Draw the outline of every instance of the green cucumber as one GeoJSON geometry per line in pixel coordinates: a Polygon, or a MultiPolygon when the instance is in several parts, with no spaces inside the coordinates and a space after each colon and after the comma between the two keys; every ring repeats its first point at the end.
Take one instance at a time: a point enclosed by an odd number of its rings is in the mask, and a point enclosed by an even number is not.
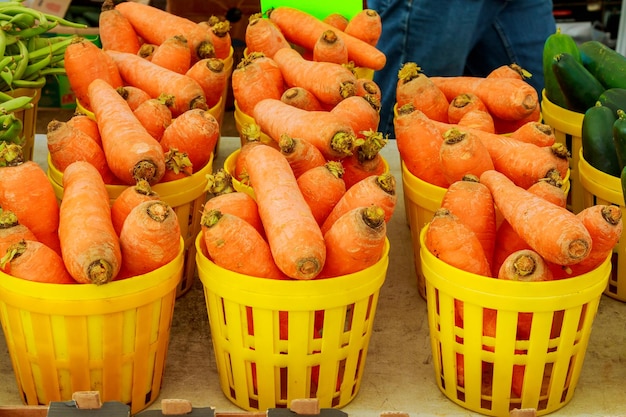
{"type": "Polygon", "coordinates": [[[622,192],[623,193],[623,197],[626,197],[626,168],[624,169],[623,169],[620,176],[622,192]]]}
{"type": "Polygon", "coordinates": [[[621,109],[626,111],[626,88],[620,88],[616,87],[605,90],[600,96],[598,100],[602,105],[611,108],[617,117],[617,110],[621,109]]]}
{"type": "Polygon", "coordinates": [[[568,53],[578,60],[581,60],[580,52],[578,46],[573,37],[567,34],[562,33],[559,27],[557,31],[549,36],[544,43],[543,54],[543,62],[544,84],[545,94],[548,99],[554,104],[561,107],[566,108],[567,103],[552,69],[552,63],[555,56],[564,52],[568,53]]]}
{"type": "Polygon", "coordinates": [[[605,90],[603,86],[575,57],[568,53],[560,53],[555,56],[552,62],[552,67],[567,104],[566,108],[574,112],[585,113],[587,109],[595,105],[600,96],[605,90]]]}
{"type": "Polygon", "coordinates": [[[609,47],[598,41],[584,41],[579,47],[583,65],[607,88],[626,88],[626,57],[609,47]]]}
{"type": "Polygon", "coordinates": [[[613,125],[613,136],[614,144],[618,161],[620,166],[620,172],[623,171],[626,166],[626,114],[623,110],[619,109],[617,112],[617,118],[613,125]]]}
{"type": "Polygon", "coordinates": [[[613,126],[617,118],[616,114],[611,108],[604,106],[598,101],[595,106],[589,108],[585,113],[582,123],[581,143],[583,158],[593,167],[607,174],[617,177],[619,177],[621,172],[619,162],[617,158],[613,136],[613,126]]]}

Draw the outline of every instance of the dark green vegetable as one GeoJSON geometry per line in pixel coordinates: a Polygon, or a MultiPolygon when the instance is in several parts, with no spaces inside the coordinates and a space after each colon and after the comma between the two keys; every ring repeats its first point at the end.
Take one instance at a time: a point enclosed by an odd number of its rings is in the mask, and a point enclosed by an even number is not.
{"type": "Polygon", "coordinates": [[[618,161],[620,166],[620,171],[623,171],[626,166],[626,114],[623,110],[619,109],[617,112],[617,118],[613,125],[613,136],[614,144],[618,161]]]}
{"type": "Polygon", "coordinates": [[[601,42],[592,40],[584,42],[579,46],[582,62],[583,64],[605,88],[626,88],[626,57],[601,42]]]}
{"type": "Polygon", "coordinates": [[[602,93],[598,99],[599,102],[604,106],[611,108],[615,114],[616,118],[618,109],[626,110],[626,88],[611,88],[606,90],[602,93]]]}
{"type": "Polygon", "coordinates": [[[560,53],[553,58],[552,67],[560,87],[564,95],[567,104],[566,108],[572,111],[583,113],[589,108],[595,105],[596,102],[605,89],[601,83],[574,57],[568,53],[560,53]]]}
{"type": "Polygon", "coordinates": [[[581,142],[583,158],[593,167],[607,174],[618,177],[621,172],[613,138],[613,126],[617,118],[616,114],[611,108],[604,106],[598,101],[595,106],[589,108],[583,117],[581,142]]]}
{"type": "Polygon", "coordinates": [[[548,37],[545,42],[543,52],[543,64],[544,80],[545,96],[555,105],[565,108],[567,107],[567,103],[552,68],[552,63],[555,56],[563,52],[568,53],[573,56],[576,60],[581,61],[579,49],[577,44],[571,36],[567,34],[562,33],[558,27],[556,32],[548,37]]]}
{"type": "MultiPolygon", "coordinates": [[[[625,196],[626,196],[626,168],[621,171],[620,179],[621,181],[622,195],[625,196]]],[[[623,202],[622,200],[621,204],[625,204],[624,200],[623,202]]]]}

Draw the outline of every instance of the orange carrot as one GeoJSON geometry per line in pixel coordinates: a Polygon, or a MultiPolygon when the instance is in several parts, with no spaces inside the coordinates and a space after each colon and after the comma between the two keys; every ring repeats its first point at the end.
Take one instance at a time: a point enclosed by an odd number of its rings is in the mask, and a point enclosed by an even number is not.
{"type": "Polygon", "coordinates": [[[113,202],[111,205],[111,216],[112,224],[118,236],[120,234],[124,221],[132,209],[136,206],[145,201],[159,200],[159,195],[153,191],[148,182],[144,180],[138,180],[134,186],[130,186],[124,189],[113,202]]]}
{"type": "Polygon", "coordinates": [[[140,88],[130,85],[126,85],[121,87],[117,88],[117,92],[122,96],[129,106],[133,111],[142,103],[152,98],[148,93],[140,88]]]}
{"type": "Polygon", "coordinates": [[[507,134],[512,132],[516,130],[523,125],[528,122],[534,122],[538,121],[542,119],[541,106],[537,106],[530,114],[523,118],[516,120],[505,120],[496,116],[492,115],[494,122],[496,133],[501,134],[507,134]]]}
{"type": "Polygon", "coordinates": [[[115,8],[115,2],[112,0],[105,0],[102,4],[101,11],[99,15],[99,38],[103,49],[108,51],[108,49],[136,54],[142,45],[136,32],[129,20],[115,8]]]}
{"type": "Polygon", "coordinates": [[[119,272],[122,261],[119,240],[112,223],[109,196],[101,177],[95,168],[87,162],[77,161],[67,167],[63,176],[64,193],[60,208],[59,233],[63,260],[70,275],[79,283],[85,283],[104,284],[114,279],[119,272]]]}
{"type": "Polygon", "coordinates": [[[348,48],[349,56],[349,61],[354,61],[355,65],[376,70],[382,69],[386,62],[385,54],[373,46],[357,38],[339,30],[308,13],[290,7],[282,6],[268,10],[268,17],[272,21],[281,29],[286,39],[307,49],[312,50],[316,41],[325,30],[332,29],[337,30],[338,36],[342,37],[348,48]]]}
{"type": "Polygon", "coordinates": [[[47,126],[47,148],[49,152],[50,160],[57,169],[62,172],[73,162],[79,160],[83,160],[92,164],[98,171],[102,177],[105,183],[110,184],[114,182],[115,178],[108,165],[104,151],[89,135],[67,123],[56,120],[51,120],[47,126]]]}
{"type": "Polygon", "coordinates": [[[122,253],[122,265],[124,272],[124,276],[133,276],[145,274],[165,265],[175,259],[180,251],[180,243],[181,233],[178,218],[172,207],[163,201],[148,201],[140,203],[131,210],[125,220],[119,236],[119,240],[122,253]]]}
{"type": "Polygon", "coordinates": [[[349,21],[344,31],[347,34],[355,37],[375,47],[380,37],[382,30],[382,23],[381,18],[377,11],[373,9],[363,9],[356,13],[349,21]]]}
{"type": "Polygon", "coordinates": [[[163,183],[189,177],[193,174],[193,165],[187,154],[187,153],[179,151],[175,148],[172,148],[165,153],[165,158],[166,170],[160,182],[163,183]]]}
{"type": "Polygon", "coordinates": [[[420,111],[415,109],[412,104],[401,106],[398,111],[398,116],[394,118],[394,126],[398,150],[403,164],[411,174],[431,184],[442,187],[447,187],[449,183],[443,173],[443,169],[439,159],[440,148],[443,141],[443,131],[440,131],[434,123],[420,111]]]}
{"type": "Polygon", "coordinates": [[[94,80],[89,87],[89,95],[94,108],[94,113],[100,130],[104,151],[110,168],[117,178],[127,184],[135,184],[138,179],[145,179],[151,184],[157,183],[164,174],[165,166],[163,151],[158,141],[151,136],[134,115],[125,101],[112,86],[101,80],[94,80]]]}
{"type": "Polygon", "coordinates": [[[437,85],[432,82],[430,77],[424,74],[419,66],[412,62],[407,62],[402,67],[398,73],[398,79],[396,89],[396,101],[398,107],[411,103],[417,109],[421,111],[430,118],[442,122],[448,122],[448,116],[449,100],[444,94],[437,85]]]}
{"type": "Polygon", "coordinates": [[[194,80],[186,75],[177,73],[132,54],[111,51],[107,51],[108,55],[112,57],[117,66],[122,77],[126,83],[140,88],[147,92],[154,99],[162,94],[173,95],[176,102],[172,108],[172,113],[176,117],[187,110],[195,108],[207,109],[206,100],[201,86],[194,80]]]}
{"type": "Polygon", "coordinates": [[[469,131],[452,128],[443,133],[444,140],[440,147],[439,158],[446,180],[451,184],[462,179],[465,175],[470,174],[475,175],[479,177],[483,172],[494,169],[494,164],[488,150],[478,136],[469,131]]]}
{"type": "Polygon", "coordinates": [[[344,16],[340,14],[335,12],[336,13],[331,13],[324,18],[323,21],[340,30],[345,31],[345,29],[347,25],[349,20],[344,16]]]}
{"type": "Polygon", "coordinates": [[[449,77],[430,77],[433,82],[446,96],[450,100],[462,93],[474,93],[484,102],[492,116],[507,120],[517,120],[525,117],[532,113],[539,105],[537,91],[525,81],[513,78],[493,78],[462,76],[451,76],[449,77]]]}
{"type": "Polygon", "coordinates": [[[213,42],[214,38],[211,28],[206,21],[198,23],[189,31],[185,33],[185,37],[187,40],[191,53],[191,61],[192,65],[198,61],[204,59],[217,57],[216,48],[213,42]]]}
{"type": "Polygon", "coordinates": [[[322,106],[318,99],[309,91],[302,87],[294,86],[296,87],[291,87],[285,90],[281,96],[281,101],[298,108],[305,110],[309,110],[316,111],[323,110],[322,106]]]}
{"type": "Polygon", "coordinates": [[[181,35],[174,35],[164,41],[152,55],[151,61],[152,63],[180,74],[185,74],[191,66],[191,52],[186,38],[181,35]]]}
{"type": "Polygon", "coordinates": [[[238,216],[228,213],[222,213],[219,209],[205,211],[202,215],[201,222],[203,237],[209,256],[215,264],[229,270],[246,275],[263,278],[284,279],[284,275],[277,266],[273,258],[272,253],[268,244],[253,226],[238,216]]]}
{"type": "Polygon", "coordinates": [[[200,109],[193,109],[185,112],[177,117],[165,130],[160,142],[164,152],[174,148],[187,154],[196,172],[206,165],[210,159],[220,136],[220,127],[218,121],[209,111],[200,109]]]}
{"type": "Polygon", "coordinates": [[[69,274],[60,255],[52,249],[38,241],[22,240],[10,246],[0,259],[0,268],[8,274],[18,278],[39,282],[59,284],[76,284],[76,282],[69,274]]]}
{"type": "Polygon", "coordinates": [[[274,61],[275,70],[270,72],[263,67],[261,59],[254,59],[255,55],[251,55],[250,57],[241,61],[232,72],[231,81],[233,96],[240,110],[247,115],[252,115],[256,104],[265,98],[280,99],[284,90],[284,86],[277,83],[276,78],[279,74],[282,79],[282,74],[274,61]]]}
{"type": "Polygon", "coordinates": [[[263,17],[261,13],[257,13],[250,16],[248,24],[245,33],[245,42],[248,53],[255,52],[260,52],[269,57],[272,58],[278,49],[285,48],[291,48],[291,46],[284,36],[280,29],[271,21],[263,17]]]}
{"type": "Polygon", "coordinates": [[[329,214],[321,227],[322,233],[326,233],[333,223],[346,212],[356,207],[362,206],[377,205],[385,210],[385,221],[388,222],[393,214],[397,202],[396,183],[395,178],[391,172],[387,172],[380,175],[373,175],[362,180],[350,187],[338,202],[329,214]]]}
{"type": "Polygon", "coordinates": [[[373,265],[381,259],[386,238],[386,224],[384,220],[385,210],[374,205],[363,207],[355,208],[341,216],[324,235],[327,249],[327,256],[325,266],[319,277],[336,277],[358,272],[373,265]]]}
{"type": "Polygon", "coordinates": [[[0,257],[4,255],[9,246],[22,240],[31,240],[36,241],[37,239],[33,232],[26,226],[20,223],[15,213],[9,210],[0,209],[0,257]]]}
{"type": "Polygon", "coordinates": [[[361,138],[365,137],[365,132],[377,131],[380,119],[379,110],[380,106],[376,101],[372,102],[365,97],[359,96],[353,96],[343,99],[329,111],[339,116],[350,123],[352,129],[355,133],[357,137],[361,138]]]}
{"type": "Polygon", "coordinates": [[[512,138],[526,142],[532,143],[538,146],[551,146],[555,143],[556,139],[554,131],[550,125],[537,121],[531,121],[524,124],[510,134],[512,138]]]}
{"type": "Polygon", "coordinates": [[[231,174],[224,168],[221,168],[216,171],[210,174],[206,174],[207,184],[205,188],[208,192],[214,196],[218,196],[224,194],[232,193],[237,191],[233,184],[233,179],[231,174]]]}
{"type": "Polygon", "coordinates": [[[494,69],[487,75],[487,78],[513,78],[522,80],[526,80],[528,78],[532,75],[517,64],[513,63],[511,64],[502,65],[494,69]]]}
{"type": "Polygon", "coordinates": [[[55,193],[45,171],[35,161],[24,161],[20,145],[7,144],[3,141],[0,145],[0,206],[4,210],[9,210],[15,213],[19,220],[34,233],[38,240],[60,253],[59,237],[57,233],[59,221],[59,207],[55,193]]]}
{"type": "Polygon", "coordinates": [[[211,37],[215,52],[215,57],[223,60],[227,59],[231,52],[232,40],[230,33],[231,27],[229,20],[223,19],[225,20],[208,21],[200,22],[199,25],[207,24],[209,27],[209,33],[211,37]]]}
{"type": "Polygon", "coordinates": [[[96,79],[102,79],[114,88],[117,88],[123,85],[122,77],[115,63],[111,60],[110,56],[87,39],[78,36],[71,44],[67,46],[64,55],[64,67],[71,87],[82,106],[89,110],[92,109],[88,92],[88,88],[91,82],[96,79]],[[89,67],[89,71],[84,70],[89,67]]]}
{"type": "Polygon", "coordinates": [[[355,88],[356,76],[347,68],[339,64],[331,62],[318,62],[305,60],[300,53],[293,49],[289,48],[282,48],[275,53],[273,58],[280,69],[286,84],[288,87],[299,86],[305,88],[315,95],[321,103],[332,107],[347,97],[355,95],[355,88]]]}
{"type": "Polygon", "coordinates": [[[295,177],[299,178],[302,174],[315,167],[324,166],[326,162],[326,159],[319,149],[311,143],[302,139],[292,137],[286,134],[282,134],[278,142],[280,151],[286,159],[291,167],[295,177]]]}
{"type": "Polygon", "coordinates": [[[479,110],[488,111],[485,105],[476,94],[470,93],[463,93],[456,96],[450,101],[448,109],[448,122],[454,124],[459,122],[465,113],[475,109],[479,110]]]}
{"type": "Polygon", "coordinates": [[[261,130],[276,141],[284,134],[305,140],[311,143],[319,149],[326,159],[341,159],[351,153],[355,138],[355,134],[348,122],[337,115],[326,111],[306,111],[289,105],[277,99],[262,99],[255,107],[252,115],[261,130]]]}
{"type": "Polygon", "coordinates": [[[496,222],[496,211],[491,193],[485,185],[480,183],[478,177],[474,175],[466,175],[461,180],[451,183],[442,198],[441,207],[445,208],[458,217],[460,221],[473,231],[481,243],[486,258],[490,266],[492,265],[497,231],[496,222]]]}
{"type": "Polygon", "coordinates": [[[157,50],[159,46],[154,44],[144,43],[143,43],[137,52],[136,55],[140,57],[149,61],[151,61],[154,54],[157,50]]]}
{"type": "Polygon", "coordinates": [[[337,161],[328,161],[326,164],[309,169],[297,178],[298,186],[317,223],[321,226],[334,207],[346,191],[346,186],[342,178],[343,174],[343,169],[341,163],[337,161]]]}
{"type": "Polygon", "coordinates": [[[343,39],[338,37],[334,30],[328,30],[324,31],[315,44],[313,50],[313,60],[321,62],[330,62],[340,64],[348,64],[348,52],[347,47],[343,41],[343,39]]]}
{"type": "Polygon", "coordinates": [[[355,85],[356,89],[355,95],[362,96],[373,96],[377,98],[379,102],[382,100],[382,93],[379,85],[374,81],[367,78],[360,77],[362,78],[357,78],[355,85]]]}
{"type": "Polygon", "coordinates": [[[172,123],[172,113],[170,108],[173,104],[174,98],[171,96],[163,95],[159,97],[147,100],[137,107],[133,112],[134,115],[148,132],[153,137],[158,141],[160,141],[166,128],[172,123]]]}
{"type": "Polygon", "coordinates": [[[517,186],[502,173],[492,170],[483,173],[480,178],[480,182],[484,184],[490,189],[497,207],[516,232],[537,252],[547,261],[565,265],[579,262],[588,255],[592,245],[591,237],[580,219],[566,209],[555,205],[517,186]]]}
{"type": "Polygon", "coordinates": [[[324,239],[319,227],[300,191],[295,177],[288,163],[278,150],[267,146],[254,146],[248,154],[245,165],[253,185],[260,214],[274,260],[281,271],[291,278],[302,279],[311,279],[318,275],[323,267],[326,255],[324,239]]]}
{"type": "Polygon", "coordinates": [[[218,210],[222,213],[227,213],[241,218],[253,226],[261,236],[265,237],[265,232],[260,218],[256,201],[249,194],[241,192],[227,192],[212,197],[204,204],[203,213],[208,213],[212,210],[218,210]]]}
{"type": "Polygon", "coordinates": [[[553,279],[552,273],[541,256],[535,251],[527,249],[523,249],[513,253],[506,258],[499,270],[497,277],[499,279],[530,282],[548,281],[553,279]]]}
{"type": "Polygon", "coordinates": [[[344,170],[343,178],[347,188],[351,187],[358,182],[372,175],[382,175],[387,169],[385,162],[379,152],[387,143],[389,139],[380,132],[373,131],[365,132],[363,142],[356,146],[352,154],[341,160],[344,170]]]}
{"type": "Polygon", "coordinates": [[[285,81],[282,73],[280,68],[274,59],[267,56],[262,53],[254,52],[247,55],[244,59],[249,62],[253,62],[257,65],[259,65],[262,71],[266,73],[270,80],[274,82],[276,89],[280,91],[284,91],[285,87],[285,81]]]}
{"type": "Polygon", "coordinates": [[[253,146],[267,146],[257,137],[250,137],[243,143],[237,156],[235,163],[234,172],[232,173],[233,177],[243,183],[250,185],[248,176],[246,168],[246,161],[247,154],[253,146]]]}
{"type": "Polygon", "coordinates": [[[487,111],[481,110],[472,110],[465,113],[462,118],[458,121],[458,125],[465,128],[471,128],[484,131],[490,133],[495,133],[495,127],[494,123],[493,118],[487,111]]]}
{"type": "Polygon", "coordinates": [[[206,103],[208,108],[212,108],[218,103],[224,92],[224,89],[228,86],[230,74],[226,71],[224,61],[218,58],[208,58],[197,61],[185,74],[199,83],[204,92],[206,103]]]}
{"type": "Polygon", "coordinates": [[[69,118],[66,123],[74,128],[78,129],[84,132],[91,138],[100,146],[102,145],[100,134],[98,129],[97,122],[92,118],[86,114],[78,111],[69,118]]]}
{"type": "Polygon", "coordinates": [[[544,199],[562,207],[566,207],[567,199],[567,195],[564,190],[562,180],[551,178],[547,178],[538,181],[526,189],[532,193],[543,198],[544,199]]]}
{"type": "Polygon", "coordinates": [[[428,226],[425,238],[425,245],[428,250],[440,260],[454,267],[466,272],[489,277],[491,274],[489,264],[480,241],[475,234],[469,227],[462,223],[458,217],[445,208],[439,208],[435,212],[433,217],[428,226]]]}

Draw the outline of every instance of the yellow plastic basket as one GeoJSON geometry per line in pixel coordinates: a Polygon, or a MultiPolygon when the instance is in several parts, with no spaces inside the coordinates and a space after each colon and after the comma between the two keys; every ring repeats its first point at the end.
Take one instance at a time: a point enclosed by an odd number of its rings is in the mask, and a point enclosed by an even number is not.
{"type": "MultiPolygon", "coordinates": [[[[242,130],[248,125],[256,124],[255,119],[251,116],[247,114],[240,110],[236,100],[234,102],[234,111],[233,115],[234,117],[236,130],[239,132],[242,146],[245,142],[245,139],[242,130]]],[[[271,146],[278,147],[276,141],[266,134],[262,132],[260,134],[260,141],[271,146]]]]}
{"type": "Polygon", "coordinates": [[[22,122],[23,126],[21,135],[26,139],[22,147],[24,160],[33,160],[34,145],[34,141],[36,130],[38,103],[41,97],[41,89],[19,88],[6,93],[14,97],[29,96],[34,97],[30,104],[33,104],[33,108],[21,110],[14,112],[14,115],[22,122]]]}
{"type": "MultiPolygon", "coordinates": [[[[178,297],[184,294],[192,287],[196,274],[195,251],[194,241],[201,228],[200,221],[203,206],[207,198],[207,179],[206,175],[212,173],[213,155],[202,169],[194,173],[189,177],[167,182],[159,183],[152,186],[152,190],[158,194],[162,200],[170,205],[177,215],[182,236],[185,243],[185,266],[183,278],[178,289],[178,297]]],[[[56,195],[60,201],[63,196],[63,175],[53,164],[48,153],[48,167],[47,174],[56,195]]],[[[123,185],[105,185],[112,204],[122,191],[129,186],[123,185]]]]}
{"type": "Polygon", "coordinates": [[[580,376],[594,318],[611,270],[610,258],[592,272],[573,278],[544,282],[525,282],[500,280],[464,272],[443,262],[428,251],[424,245],[427,226],[421,232],[421,263],[426,282],[429,327],[436,383],[444,395],[457,404],[478,413],[495,416],[507,416],[513,408],[536,408],[538,416],[551,413],[567,404],[572,398],[580,376]],[[497,317],[495,337],[483,335],[483,315],[486,310],[495,310],[497,317]],[[518,315],[524,321],[531,314],[533,326],[525,339],[517,336],[518,315]],[[455,308],[459,302],[463,304],[463,319],[460,323],[455,316],[455,308]],[[463,379],[457,376],[461,362],[464,368],[463,379]]]}
{"type": "Polygon", "coordinates": [[[198,272],[203,284],[212,340],[221,388],[225,396],[238,407],[247,410],[265,410],[269,408],[288,407],[292,399],[307,398],[318,398],[320,408],[343,407],[355,398],[360,388],[380,290],[387,273],[389,242],[385,247],[384,255],[378,263],[360,272],[335,278],[305,281],[263,279],[240,274],[221,268],[209,260],[203,250],[204,244],[201,232],[196,239],[198,272]],[[281,322],[283,333],[286,329],[289,335],[281,337],[281,322]]]}
{"type": "Polygon", "coordinates": [[[99,391],[103,401],[119,401],[130,405],[133,414],[143,409],[156,400],[160,391],[169,339],[177,288],[182,276],[184,244],[181,238],[179,255],[170,263],[150,273],[98,286],[91,284],[52,284],[33,282],[10,276],[0,272],[0,318],[19,391],[26,405],[46,405],[53,401],[69,401],[75,391],[99,391]]]}
{"type": "MultiPolygon", "coordinates": [[[[582,187],[583,207],[589,207],[597,204],[608,205],[612,204],[619,206],[622,212],[622,216],[626,219],[626,210],[620,178],[612,176],[594,168],[584,159],[582,150],[581,148],[579,156],[579,166],[580,182],[582,187]]],[[[612,261],[613,265],[611,277],[609,279],[605,294],[615,299],[626,302],[626,257],[618,255],[626,250],[626,239],[621,239],[613,250],[612,261]]]]}
{"type": "Polygon", "coordinates": [[[549,101],[546,96],[545,89],[542,93],[542,108],[543,122],[549,125],[553,128],[557,142],[565,144],[571,155],[570,161],[571,181],[571,187],[568,200],[568,207],[572,212],[577,213],[584,208],[582,193],[578,172],[579,160],[579,152],[582,146],[582,123],[584,114],[571,111],[563,108],[549,101]]]}

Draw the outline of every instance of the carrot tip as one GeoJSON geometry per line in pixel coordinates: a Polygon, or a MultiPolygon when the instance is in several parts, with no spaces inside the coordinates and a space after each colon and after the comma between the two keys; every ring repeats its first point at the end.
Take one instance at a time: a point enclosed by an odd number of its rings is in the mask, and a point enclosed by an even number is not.
{"type": "Polygon", "coordinates": [[[92,284],[101,285],[107,283],[113,278],[113,269],[111,264],[104,260],[96,260],[89,265],[88,270],[88,276],[92,284]]]}

